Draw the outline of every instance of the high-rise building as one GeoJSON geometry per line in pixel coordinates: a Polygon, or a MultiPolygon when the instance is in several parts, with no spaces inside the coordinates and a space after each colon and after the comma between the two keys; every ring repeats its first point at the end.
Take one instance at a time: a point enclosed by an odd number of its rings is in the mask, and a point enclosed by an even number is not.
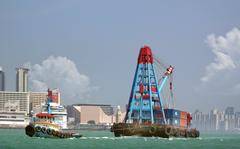
{"type": "Polygon", "coordinates": [[[230,131],[234,129],[235,127],[235,120],[234,107],[227,107],[225,111],[225,121],[226,123],[225,130],[230,130],[230,131]]]}
{"type": "Polygon", "coordinates": [[[234,115],[234,107],[227,107],[225,111],[225,114],[228,115],[234,115]]]}
{"type": "Polygon", "coordinates": [[[0,68],[0,91],[4,91],[5,89],[5,80],[4,71],[3,73],[1,66],[0,68]]]}
{"type": "Polygon", "coordinates": [[[29,112],[29,93],[27,92],[14,92],[4,91],[0,91],[0,127],[8,127],[6,128],[13,127],[24,127],[28,124],[29,120],[28,116],[29,112]]]}
{"type": "Polygon", "coordinates": [[[16,77],[16,91],[19,92],[27,92],[28,90],[28,73],[29,69],[21,67],[17,68],[16,67],[17,72],[16,77]]]}
{"type": "Polygon", "coordinates": [[[47,99],[47,94],[49,93],[45,92],[30,92],[30,111],[35,110],[33,109],[41,106],[41,105],[46,103],[47,99]]]}
{"type": "Polygon", "coordinates": [[[4,91],[0,91],[0,112],[4,111],[7,112],[25,112],[26,115],[30,114],[29,113],[29,104],[30,96],[29,92],[22,92],[4,91]]]}

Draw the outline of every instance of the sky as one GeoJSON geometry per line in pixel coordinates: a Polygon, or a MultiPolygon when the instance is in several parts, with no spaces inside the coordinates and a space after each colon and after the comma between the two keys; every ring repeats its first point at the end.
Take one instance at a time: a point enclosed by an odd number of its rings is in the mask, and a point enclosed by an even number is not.
{"type": "Polygon", "coordinates": [[[14,91],[16,82],[16,67],[23,66],[30,68],[29,77],[29,89],[33,91],[44,91],[48,87],[61,89],[62,104],[69,105],[75,103],[94,103],[119,105],[123,107],[127,104],[135,71],[139,49],[145,45],[150,46],[154,54],[163,62],[174,66],[174,100],[177,108],[192,111],[198,109],[206,112],[214,108],[223,110],[228,106],[233,106],[240,111],[240,27],[240,1],[235,0],[187,1],[143,1],[139,0],[127,1],[103,1],[72,1],[54,0],[50,1],[10,0],[0,0],[0,65],[5,73],[6,80],[5,84],[7,90],[14,91]]]}

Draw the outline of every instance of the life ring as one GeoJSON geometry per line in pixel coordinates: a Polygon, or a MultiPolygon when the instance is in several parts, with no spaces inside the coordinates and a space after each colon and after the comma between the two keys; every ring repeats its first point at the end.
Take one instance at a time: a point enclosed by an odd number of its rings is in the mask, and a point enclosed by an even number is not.
{"type": "Polygon", "coordinates": [[[70,134],[68,132],[66,135],[66,138],[70,138],[70,134]]]}
{"type": "Polygon", "coordinates": [[[48,135],[52,135],[52,131],[49,127],[49,129],[47,129],[47,133],[48,135]]]}
{"type": "Polygon", "coordinates": [[[197,130],[195,129],[191,129],[190,134],[191,132],[191,137],[195,138],[199,135],[197,135],[197,130]]]}
{"type": "Polygon", "coordinates": [[[199,137],[200,135],[200,133],[197,129],[196,131],[196,137],[199,137]]]}
{"type": "Polygon", "coordinates": [[[54,136],[58,137],[59,135],[59,131],[55,131],[54,136]]]}
{"type": "Polygon", "coordinates": [[[191,136],[191,132],[187,130],[185,130],[185,137],[187,138],[191,136]]]}
{"type": "Polygon", "coordinates": [[[157,128],[152,126],[151,128],[150,126],[149,133],[152,135],[156,134],[157,130],[157,128]]]}
{"type": "Polygon", "coordinates": [[[41,130],[43,134],[46,134],[46,128],[44,127],[42,127],[41,130]]]}
{"type": "Polygon", "coordinates": [[[134,128],[130,127],[128,128],[127,129],[127,133],[131,134],[132,136],[135,131],[134,128]]]}
{"type": "Polygon", "coordinates": [[[64,134],[64,138],[68,138],[68,134],[64,134]]]}
{"type": "Polygon", "coordinates": [[[57,136],[61,138],[62,134],[60,131],[57,136]]]}
{"type": "Polygon", "coordinates": [[[35,129],[36,132],[40,132],[41,131],[41,127],[40,126],[36,126],[35,129]]]}
{"type": "Polygon", "coordinates": [[[175,137],[179,137],[180,135],[180,130],[175,128],[173,130],[173,134],[175,137]]]}
{"type": "Polygon", "coordinates": [[[132,134],[136,131],[134,130],[135,128],[134,127],[129,124],[124,127],[127,127],[122,129],[125,129],[127,134],[130,135],[134,135],[132,134]]]}
{"type": "Polygon", "coordinates": [[[56,132],[53,128],[52,131],[52,135],[55,136],[56,132]]]}
{"type": "Polygon", "coordinates": [[[196,132],[195,131],[191,131],[191,137],[195,138],[196,136],[196,132]]]}
{"type": "Polygon", "coordinates": [[[172,127],[165,127],[165,133],[167,136],[168,137],[172,135],[172,127]]]}
{"type": "Polygon", "coordinates": [[[65,134],[63,133],[62,132],[60,137],[62,138],[65,138],[65,134]]]}

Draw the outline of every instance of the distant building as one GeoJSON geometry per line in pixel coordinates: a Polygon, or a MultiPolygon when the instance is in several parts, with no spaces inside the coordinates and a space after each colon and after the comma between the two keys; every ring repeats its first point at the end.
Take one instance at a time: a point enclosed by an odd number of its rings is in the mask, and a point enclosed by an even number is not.
{"type": "Polygon", "coordinates": [[[4,91],[0,91],[0,111],[17,112],[25,112],[26,114],[26,116],[29,112],[29,104],[30,94],[27,92],[18,92],[4,91]]]}
{"type": "Polygon", "coordinates": [[[29,69],[20,67],[15,69],[17,70],[16,77],[16,91],[19,92],[27,92],[28,90],[28,73],[29,69]]]}
{"type": "Polygon", "coordinates": [[[192,127],[198,128],[200,130],[210,130],[211,121],[210,120],[210,114],[205,114],[198,110],[196,110],[192,115],[192,127]]]}
{"type": "Polygon", "coordinates": [[[1,67],[0,68],[0,91],[5,91],[5,76],[3,71],[1,67]]]}
{"type": "Polygon", "coordinates": [[[14,92],[4,91],[0,91],[0,126],[5,127],[24,127],[29,121],[28,117],[29,111],[29,104],[30,94],[27,92],[14,92]]]}
{"type": "Polygon", "coordinates": [[[234,115],[234,107],[227,107],[225,111],[225,114],[228,115],[234,115]]]}
{"type": "Polygon", "coordinates": [[[217,109],[213,109],[212,111],[211,109],[210,116],[210,130],[214,130],[215,131],[219,130],[219,113],[217,109]]]}
{"type": "Polygon", "coordinates": [[[79,108],[81,107],[70,105],[68,106],[67,107],[67,115],[69,124],[73,125],[81,123],[80,122],[80,112],[79,111],[80,109],[79,108]]]}
{"type": "Polygon", "coordinates": [[[225,111],[225,129],[226,131],[230,131],[234,129],[235,127],[235,120],[234,107],[227,107],[225,111]]]}
{"type": "Polygon", "coordinates": [[[240,112],[236,112],[235,115],[236,121],[235,122],[235,126],[236,128],[240,128],[240,112]]]}
{"type": "Polygon", "coordinates": [[[116,115],[116,121],[114,122],[118,123],[122,122],[123,117],[122,119],[122,113],[120,107],[121,106],[117,106],[116,115]]]}
{"type": "Polygon", "coordinates": [[[203,114],[203,113],[197,110],[192,115],[193,119],[192,120],[192,126],[204,131],[229,131],[240,130],[240,112],[238,112],[234,113],[234,108],[232,107],[227,107],[225,111],[223,112],[216,110],[217,109],[211,110],[211,112],[207,114],[203,114]]]}
{"type": "MultiPolygon", "coordinates": [[[[27,92],[5,91],[0,91],[0,127],[24,127],[29,123],[30,117],[37,113],[44,112],[46,111],[46,104],[48,92],[27,92]]],[[[62,106],[60,104],[60,93],[58,93],[54,91],[54,93],[52,93],[52,100],[50,105],[51,109],[51,114],[53,114],[55,118],[55,122],[59,124],[62,128],[66,129],[67,127],[67,113],[66,109],[62,106]]]]}
{"type": "Polygon", "coordinates": [[[53,100],[51,102],[55,103],[59,105],[60,105],[60,101],[61,97],[60,99],[60,93],[59,89],[55,88],[56,89],[49,90],[50,95],[50,99],[53,100]]]}
{"type": "Polygon", "coordinates": [[[49,93],[45,92],[30,92],[30,106],[29,104],[30,108],[30,111],[32,111],[35,109],[33,108],[37,108],[39,107],[43,104],[45,104],[47,99],[47,94],[49,93]]]}
{"type": "Polygon", "coordinates": [[[114,123],[116,119],[114,113],[113,108],[111,105],[95,104],[75,104],[71,106],[69,106],[67,107],[68,119],[70,118],[70,119],[74,118],[75,122],[75,124],[86,124],[90,123],[101,124],[110,124],[114,123]]]}

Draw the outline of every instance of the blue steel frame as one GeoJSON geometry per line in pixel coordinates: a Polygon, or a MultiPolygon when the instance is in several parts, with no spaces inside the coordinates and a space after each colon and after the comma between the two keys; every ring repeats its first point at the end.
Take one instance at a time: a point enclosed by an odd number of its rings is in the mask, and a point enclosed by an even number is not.
{"type": "Polygon", "coordinates": [[[140,66],[142,64],[137,65],[137,66],[133,82],[131,91],[130,95],[129,102],[126,115],[125,118],[125,122],[128,120],[132,120],[131,113],[132,115],[133,106],[135,99],[134,94],[135,96],[136,89],[137,77],[138,79],[137,75],[138,77],[140,66]]]}
{"type": "MultiPolygon", "coordinates": [[[[153,112],[152,105],[153,104],[152,99],[152,92],[151,85],[152,87],[150,76],[150,69],[148,68],[152,68],[153,70],[153,65],[151,64],[147,64],[148,74],[148,85],[150,98],[149,103],[150,101],[149,105],[150,104],[151,120],[152,125],[154,122],[153,112]]],[[[156,77],[155,75],[154,78],[156,77]]]]}
{"type": "Polygon", "coordinates": [[[153,67],[153,71],[155,78],[154,76],[157,88],[157,93],[160,105],[162,113],[163,113],[164,124],[166,124],[166,119],[164,110],[163,105],[164,107],[163,102],[160,95],[162,89],[167,80],[168,77],[166,75],[160,86],[158,88],[158,82],[156,77],[154,68],[153,67]]]}
{"type": "Polygon", "coordinates": [[[49,96],[47,99],[47,107],[48,113],[51,113],[50,100],[51,100],[49,96]]]}
{"type": "MultiPolygon", "coordinates": [[[[161,109],[160,109],[162,113],[164,122],[162,123],[166,124],[166,120],[164,111],[164,107],[163,102],[160,95],[162,89],[168,78],[169,77],[165,75],[163,80],[160,84],[160,86],[158,86],[158,82],[156,77],[155,72],[153,65],[154,64],[149,63],[143,64],[142,63],[137,65],[135,74],[133,82],[129,100],[127,111],[125,118],[125,122],[133,123],[133,119],[132,117],[134,104],[136,101],[135,96],[137,91],[137,87],[142,83],[148,87],[148,91],[143,91],[146,92],[149,96],[149,101],[151,117],[151,123],[154,123],[155,121],[154,119],[152,93],[152,86],[151,77],[152,77],[154,78],[154,80],[156,88],[156,93],[159,100],[158,102],[159,102],[161,109]],[[151,69],[153,74],[152,76],[151,75],[151,69]],[[147,74],[147,78],[146,76],[147,74]]],[[[142,123],[143,116],[142,112],[143,112],[142,106],[143,108],[143,95],[141,95],[140,100],[140,108],[138,109],[139,111],[139,123],[142,123]]]]}

